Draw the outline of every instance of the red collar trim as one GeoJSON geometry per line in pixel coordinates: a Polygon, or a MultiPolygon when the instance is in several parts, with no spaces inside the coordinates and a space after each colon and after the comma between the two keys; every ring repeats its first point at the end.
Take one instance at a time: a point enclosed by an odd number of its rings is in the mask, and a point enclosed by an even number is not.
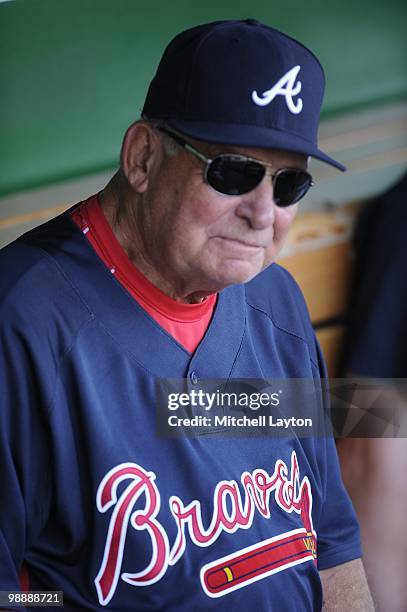
{"type": "Polygon", "coordinates": [[[83,212],[90,231],[99,249],[99,254],[111,270],[115,268],[115,275],[123,281],[129,288],[152,308],[164,316],[178,322],[191,322],[198,321],[212,310],[216,302],[217,294],[210,295],[203,302],[196,304],[186,304],[175,301],[150,282],[131,261],[117,239],[99,204],[98,195],[94,195],[82,204],[84,208],[83,212]]]}

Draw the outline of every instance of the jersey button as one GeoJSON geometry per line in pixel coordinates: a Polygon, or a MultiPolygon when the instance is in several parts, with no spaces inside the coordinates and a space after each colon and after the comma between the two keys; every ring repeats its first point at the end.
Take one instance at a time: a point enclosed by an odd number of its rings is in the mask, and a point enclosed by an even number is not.
{"type": "Polygon", "coordinates": [[[193,385],[199,384],[198,383],[199,379],[197,373],[194,371],[193,370],[190,374],[190,379],[193,385]]]}

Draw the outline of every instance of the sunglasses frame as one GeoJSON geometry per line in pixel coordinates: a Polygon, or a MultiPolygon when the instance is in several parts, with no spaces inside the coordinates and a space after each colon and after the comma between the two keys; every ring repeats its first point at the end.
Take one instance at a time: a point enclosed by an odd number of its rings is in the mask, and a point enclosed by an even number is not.
{"type": "Polygon", "coordinates": [[[309,188],[315,185],[311,175],[305,169],[293,167],[285,167],[276,170],[272,165],[251,157],[233,153],[221,153],[213,158],[209,158],[183,138],[181,135],[165,126],[159,126],[157,129],[170,137],[181,146],[205,163],[204,180],[216,193],[228,197],[236,197],[236,195],[226,193],[219,191],[209,183],[207,176],[211,164],[216,160],[222,157],[226,157],[240,161],[257,163],[266,170],[260,182],[251,189],[238,195],[243,195],[252,191],[259,185],[266,176],[271,177],[273,188],[274,190],[277,177],[286,171],[291,170],[305,172],[310,178],[310,183],[308,189],[299,199],[292,203],[283,205],[276,203],[278,207],[287,207],[297,202],[308,193],[309,188]]]}

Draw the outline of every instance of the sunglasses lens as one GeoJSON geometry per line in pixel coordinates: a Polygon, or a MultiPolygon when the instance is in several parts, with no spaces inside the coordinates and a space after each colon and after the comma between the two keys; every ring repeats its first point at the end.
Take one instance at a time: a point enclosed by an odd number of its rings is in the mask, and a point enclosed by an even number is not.
{"type": "MultiPolygon", "coordinates": [[[[209,184],[218,192],[228,195],[241,195],[249,192],[257,187],[264,177],[266,170],[265,166],[258,162],[241,158],[231,155],[219,155],[209,164],[206,177],[209,184]]],[[[286,207],[299,201],[307,192],[312,184],[312,178],[305,170],[288,168],[278,171],[273,181],[274,189],[274,199],[277,206],[286,207]]]]}
{"type": "Polygon", "coordinates": [[[286,207],[299,201],[308,191],[312,184],[312,177],[305,171],[298,169],[282,169],[276,176],[274,180],[274,199],[277,206],[286,207]]]}
{"type": "Polygon", "coordinates": [[[240,159],[233,156],[222,155],[215,158],[208,167],[207,174],[207,182],[218,192],[229,195],[240,195],[248,192],[255,188],[263,179],[265,172],[265,167],[261,164],[254,161],[240,159]]]}

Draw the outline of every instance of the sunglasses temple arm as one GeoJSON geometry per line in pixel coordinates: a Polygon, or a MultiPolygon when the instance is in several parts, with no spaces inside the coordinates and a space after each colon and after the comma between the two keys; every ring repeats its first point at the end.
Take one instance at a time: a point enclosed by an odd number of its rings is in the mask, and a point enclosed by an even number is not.
{"type": "Polygon", "coordinates": [[[197,150],[191,145],[190,144],[185,142],[184,147],[187,150],[193,154],[201,160],[207,164],[209,164],[212,160],[197,150]]]}
{"type": "Polygon", "coordinates": [[[213,160],[207,157],[196,149],[186,141],[180,136],[171,130],[169,130],[164,127],[160,126],[158,129],[164,133],[171,138],[181,146],[193,154],[197,157],[202,161],[208,164],[213,160]]]}

